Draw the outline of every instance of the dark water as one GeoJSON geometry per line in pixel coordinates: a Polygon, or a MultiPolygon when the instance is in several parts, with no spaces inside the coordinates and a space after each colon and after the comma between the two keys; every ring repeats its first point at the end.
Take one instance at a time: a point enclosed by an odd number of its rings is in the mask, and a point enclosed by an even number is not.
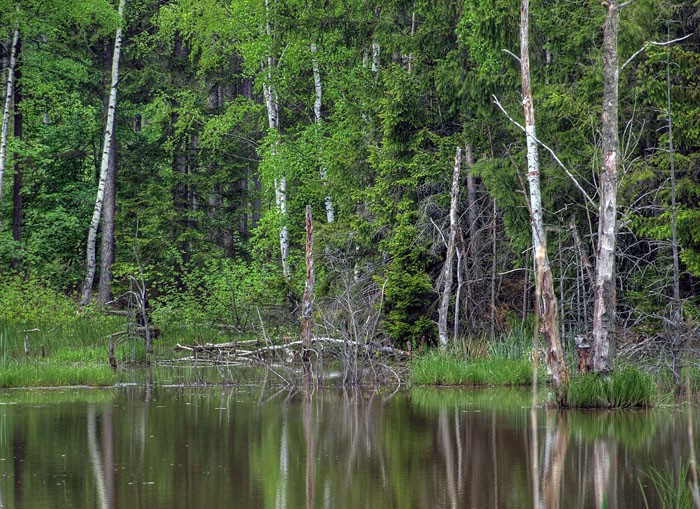
{"type": "Polygon", "coordinates": [[[541,409],[535,413],[536,437],[533,441],[529,394],[524,391],[428,389],[389,391],[316,390],[310,393],[279,391],[252,386],[229,388],[182,388],[150,386],[110,389],[11,391],[0,393],[0,507],[43,508],[442,508],[533,507],[533,493],[542,507],[644,507],[643,485],[650,508],[660,505],[648,483],[653,468],[672,477],[689,455],[685,411],[673,407],[644,412],[554,412],[541,409]]]}

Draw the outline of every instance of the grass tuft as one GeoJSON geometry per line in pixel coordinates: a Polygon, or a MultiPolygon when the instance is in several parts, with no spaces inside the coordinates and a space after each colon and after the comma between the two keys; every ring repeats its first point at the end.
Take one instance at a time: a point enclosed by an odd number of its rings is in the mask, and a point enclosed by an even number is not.
{"type": "Polygon", "coordinates": [[[657,397],[656,385],[651,376],[636,368],[626,367],[615,371],[608,377],[602,375],[591,373],[573,378],[569,385],[568,401],[571,407],[584,408],[617,408],[648,407],[653,405],[657,397]]]}
{"type": "Polygon", "coordinates": [[[87,386],[107,386],[116,383],[116,376],[107,365],[97,365],[71,364],[48,362],[34,362],[30,363],[11,361],[5,363],[0,373],[0,388],[19,387],[53,387],[86,385],[87,386]]]}
{"type": "Polygon", "coordinates": [[[467,360],[460,358],[453,354],[441,351],[432,351],[415,360],[412,365],[412,381],[417,384],[428,385],[476,385],[505,386],[526,385],[531,383],[531,364],[528,360],[486,358],[467,360]]]}

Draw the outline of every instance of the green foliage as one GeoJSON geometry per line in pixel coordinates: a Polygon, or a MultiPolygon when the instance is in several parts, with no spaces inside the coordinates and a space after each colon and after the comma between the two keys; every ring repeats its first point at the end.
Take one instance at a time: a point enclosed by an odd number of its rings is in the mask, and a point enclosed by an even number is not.
{"type": "Polygon", "coordinates": [[[50,323],[54,326],[75,321],[75,307],[71,300],[47,286],[45,282],[31,278],[26,280],[19,277],[5,277],[0,280],[0,322],[16,324],[23,327],[31,328],[50,323]]]}
{"type": "Polygon", "coordinates": [[[636,368],[628,367],[614,371],[609,377],[591,373],[572,378],[569,385],[569,395],[568,399],[570,407],[583,408],[626,408],[651,406],[655,403],[657,395],[656,385],[651,376],[636,368]]]}

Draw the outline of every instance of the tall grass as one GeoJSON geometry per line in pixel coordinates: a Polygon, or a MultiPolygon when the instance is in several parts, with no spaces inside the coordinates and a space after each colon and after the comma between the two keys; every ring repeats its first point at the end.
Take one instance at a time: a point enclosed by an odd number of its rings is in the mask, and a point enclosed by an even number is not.
{"type": "Polygon", "coordinates": [[[505,386],[526,385],[531,383],[531,362],[521,359],[511,359],[485,358],[466,360],[454,354],[441,351],[432,351],[415,360],[412,364],[412,381],[417,384],[452,385],[474,385],[505,386]]]}
{"type": "Polygon", "coordinates": [[[630,367],[625,367],[617,370],[608,376],[591,373],[572,378],[569,387],[569,405],[578,408],[617,408],[648,407],[653,405],[657,398],[657,387],[651,376],[636,368],[630,367]]]}
{"type": "Polygon", "coordinates": [[[653,468],[645,474],[652,486],[658,496],[659,500],[652,503],[648,500],[643,488],[642,480],[639,478],[640,488],[642,491],[646,508],[655,507],[659,507],[664,509],[691,508],[694,506],[693,498],[689,484],[689,465],[687,461],[681,468],[680,472],[675,477],[672,469],[668,469],[661,471],[653,468]]]}
{"type": "Polygon", "coordinates": [[[23,362],[11,361],[6,363],[0,371],[0,388],[17,387],[41,387],[74,386],[84,385],[89,386],[107,386],[116,383],[116,376],[107,364],[102,365],[86,364],[70,364],[51,362],[23,362]]]}

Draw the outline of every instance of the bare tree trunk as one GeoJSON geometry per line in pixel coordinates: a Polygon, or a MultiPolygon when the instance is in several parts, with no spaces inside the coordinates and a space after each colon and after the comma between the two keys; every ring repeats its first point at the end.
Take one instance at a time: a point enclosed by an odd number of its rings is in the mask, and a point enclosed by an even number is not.
{"type": "MultiPolygon", "coordinates": [[[[21,157],[18,153],[14,153],[13,157],[14,163],[13,188],[12,236],[15,243],[19,247],[22,239],[23,219],[23,199],[22,194],[24,171],[21,157]]],[[[16,61],[14,93],[14,116],[13,123],[14,131],[13,135],[16,140],[23,140],[23,115],[21,109],[22,96],[21,71],[19,60],[22,50],[22,44],[21,35],[18,35],[14,49],[16,56],[16,61]]],[[[16,270],[20,267],[21,259],[18,250],[11,260],[11,267],[16,270]]]]}
{"type": "Polygon", "coordinates": [[[497,260],[497,207],[495,197],[492,203],[492,252],[491,281],[490,304],[490,337],[491,341],[495,341],[496,321],[496,300],[497,260]]]}
{"type": "Polygon", "coordinates": [[[102,222],[102,234],[100,258],[101,263],[97,302],[98,306],[103,306],[111,300],[111,286],[113,277],[111,268],[115,257],[115,216],[116,194],[116,144],[112,143],[110,151],[107,179],[105,183],[104,206],[102,222]]]}
{"type": "Polygon", "coordinates": [[[520,30],[521,53],[520,57],[523,101],[526,131],[530,212],[532,224],[533,247],[536,254],[536,272],[542,275],[542,284],[541,301],[536,304],[542,307],[542,320],[541,327],[545,340],[547,365],[552,374],[559,405],[566,406],[568,387],[568,369],[564,359],[559,332],[558,309],[550,264],[546,253],[547,247],[542,210],[538,155],[534,108],[530,79],[529,46],[529,0],[522,0],[520,30]]]}
{"type": "MultiPolygon", "coordinates": [[[[315,43],[311,43],[312,62],[315,94],[314,111],[315,121],[320,125],[322,118],[322,84],[319,64],[316,58],[317,48],[315,43]]],[[[334,222],[334,209],[332,199],[330,195],[326,193],[325,202],[326,218],[328,223],[334,222]]],[[[322,166],[320,170],[320,176],[322,184],[325,187],[327,183],[327,169],[322,166]]],[[[318,150],[322,150],[320,146],[318,150]]]]}
{"type": "Polygon", "coordinates": [[[603,3],[606,11],[603,33],[603,79],[602,146],[602,165],[599,183],[599,216],[596,261],[592,339],[592,367],[595,372],[608,372],[612,370],[615,352],[615,313],[616,299],[615,276],[616,224],[619,155],[618,112],[618,81],[619,73],[617,44],[620,16],[620,0],[609,0],[603,3]]]}
{"type": "Polygon", "coordinates": [[[443,272],[443,288],[438,313],[439,311],[438,327],[440,344],[442,348],[446,348],[449,341],[448,326],[448,319],[449,303],[452,289],[453,279],[453,263],[456,240],[458,215],[457,213],[459,190],[459,183],[461,164],[461,148],[457,146],[451,186],[450,217],[450,225],[447,249],[443,272]]]}
{"type": "Polygon", "coordinates": [[[306,274],[305,289],[303,297],[302,328],[302,361],[307,364],[310,359],[311,352],[310,348],[312,336],[312,302],[315,280],[313,253],[314,232],[313,228],[312,209],[310,205],[306,205],[306,246],[305,250],[306,262],[306,274]]]}
{"type": "Polygon", "coordinates": [[[0,136],[0,201],[2,200],[3,182],[4,172],[6,164],[7,154],[6,156],[10,114],[12,106],[12,101],[14,93],[15,70],[18,54],[18,46],[20,42],[20,33],[18,28],[14,29],[6,82],[2,122],[2,128],[0,136]]]}
{"type": "MultiPolygon", "coordinates": [[[[671,92],[670,63],[669,46],[666,48],[666,76],[667,86],[666,93],[668,125],[668,136],[669,164],[671,191],[671,225],[673,272],[673,296],[671,316],[672,321],[680,326],[680,276],[677,225],[676,192],[675,163],[673,136],[671,92]]],[[[667,24],[667,37],[670,41],[670,26],[667,24]]]]}
{"type": "Polygon", "coordinates": [[[85,305],[90,301],[92,294],[92,288],[96,267],[96,246],[97,230],[99,225],[104,199],[104,194],[108,171],[110,153],[114,138],[115,115],[117,96],[119,62],[122,38],[122,25],[124,18],[125,0],[120,0],[118,10],[120,24],[116,30],[113,56],[112,61],[112,75],[108,109],[103,142],[100,176],[94,210],[88,234],[86,253],[86,273],[80,304],[85,305]]]}

